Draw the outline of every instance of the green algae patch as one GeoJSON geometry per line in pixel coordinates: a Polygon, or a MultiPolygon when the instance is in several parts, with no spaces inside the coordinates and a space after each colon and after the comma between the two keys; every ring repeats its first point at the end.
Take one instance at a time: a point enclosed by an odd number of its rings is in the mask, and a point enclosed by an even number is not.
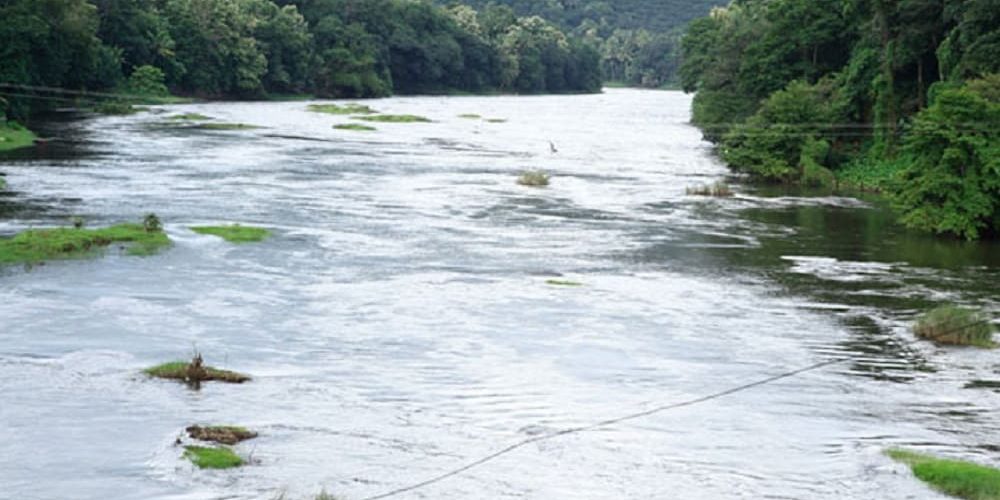
{"type": "Polygon", "coordinates": [[[350,123],[346,124],[338,124],[333,126],[333,128],[338,130],[361,131],[374,131],[378,130],[374,127],[362,124],[350,123]]]}
{"type": "Polygon", "coordinates": [[[581,287],[585,285],[583,283],[569,280],[557,279],[550,279],[546,280],[546,284],[551,286],[566,287],[581,287]]]}
{"type": "Polygon", "coordinates": [[[161,364],[144,370],[145,374],[155,378],[180,381],[192,384],[198,384],[202,382],[213,381],[240,384],[251,380],[250,376],[237,372],[219,369],[209,366],[204,366],[202,356],[198,355],[190,362],[178,361],[161,364]]]}
{"type": "Polygon", "coordinates": [[[0,239],[0,264],[27,263],[35,263],[51,260],[78,258],[92,255],[97,251],[114,243],[125,243],[128,255],[150,255],[171,244],[170,240],[162,230],[149,230],[141,224],[121,224],[101,229],[64,228],[28,230],[18,234],[12,238],[0,239]]]}
{"type": "Polygon", "coordinates": [[[256,438],[258,434],[243,427],[235,426],[199,426],[195,425],[187,427],[186,431],[191,438],[201,441],[213,442],[225,445],[234,445],[250,439],[256,438]]]}
{"type": "Polygon", "coordinates": [[[308,106],[307,109],[312,112],[340,115],[362,114],[374,114],[377,112],[368,106],[355,103],[349,103],[344,105],[332,104],[313,104],[308,106]]]}
{"type": "Polygon", "coordinates": [[[229,448],[221,447],[186,446],[184,456],[201,469],[215,469],[217,470],[235,468],[244,465],[245,461],[238,455],[229,448]]]}
{"type": "Polygon", "coordinates": [[[199,234],[216,236],[222,238],[231,243],[244,243],[259,242],[268,238],[271,234],[269,230],[257,227],[243,226],[237,224],[229,226],[207,226],[191,227],[191,230],[199,234]]]}
{"type": "Polygon", "coordinates": [[[185,113],[183,114],[175,115],[168,117],[169,120],[178,121],[207,121],[213,119],[210,117],[202,114],[196,113],[185,113]]]}
{"type": "Polygon", "coordinates": [[[953,345],[965,345],[983,348],[993,348],[997,346],[993,339],[994,327],[987,317],[981,311],[965,308],[950,306],[944,306],[932,310],[923,315],[918,319],[913,328],[914,332],[917,336],[940,344],[953,345]]]}
{"type": "Polygon", "coordinates": [[[361,116],[355,116],[354,119],[357,119],[371,122],[388,123],[430,123],[431,120],[423,116],[403,114],[405,115],[383,115],[361,116]]]}
{"type": "Polygon", "coordinates": [[[501,118],[489,118],[485,120],[485,121],[489,123],[505,123],[509,120],[501,118]]]}
{"type": "Polygon", "coordinates": [[[254,125],[239,123],[203,123],[196,126],[196,128],[207,130],[222,131],[251,130],[260,129],[261,127],[254,125]]]}
{"type": "Polygon", "coordinates": [[[0,122],[0,152],[18,149],[33,146],[36,138],[34,133],[15,122],[10,122],[4,123],[0,122]]]}
{"type": "Polygon", "coordinates": [[[900,449],[892,449],[885,452],[889,457],[910,467],[915,476],[942,493],[969,500],[1000,500],[1000,470],[966,461],[944,459],[900,449]]]}
{"type": "Polygon", "coordinates": [[[482,117],[481,115],[472,113],[464,113],[466,114],[462,114],[458,115],[459,118],[476,120],[477,119],[481,119],[482,117]]]}
{"type": "Polygon", "coordinates": [[[516,182],[520,185],[530,187],[547,187],[550,183],[550,176],[546,173],[542,171],[528,171],[522,173],[516,182]]]}

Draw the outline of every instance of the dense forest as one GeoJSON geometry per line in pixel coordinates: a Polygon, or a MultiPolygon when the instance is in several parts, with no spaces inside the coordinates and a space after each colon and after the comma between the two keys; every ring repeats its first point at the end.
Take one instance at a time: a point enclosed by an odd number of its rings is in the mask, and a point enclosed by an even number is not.
{"type": "Polygon", "coordinates": [[[763,181],[823,185],[849,184],[883,191],[890,196],[907,226],[970,240],[1000,233],[1000,73],[1000,0],[737,0],[692,23],[683,41],[682,83],[686,91],[696,91],[692,118],[719,147],[720,155],[735,169],[763,181]]]}
{"type": "Polygon", "coordinates": [[[22,119],[53,101],[32,95],[39,87],[149,95],[170,93],[209,98],[259,98],[274,94],[312,94],[323,97],[377,97],[392,93],[505,92],[529,93],[592,92],[600,90],[600,55],[596,46],[537,16],[519,17],[510,8],[494,6],[479,12],[465,6],[445,8],[428,3],[403,0],[305,0],[273,2],[269,0],[5,0],[0,3],[0,95],[8,116],[22,119]]]}

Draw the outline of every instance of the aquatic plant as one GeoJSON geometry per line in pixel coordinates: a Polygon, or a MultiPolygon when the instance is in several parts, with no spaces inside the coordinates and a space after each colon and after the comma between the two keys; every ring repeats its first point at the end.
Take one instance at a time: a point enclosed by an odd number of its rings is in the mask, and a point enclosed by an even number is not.
{"type": "Polygon", "coordinates": [[[482,117],[481,115],[472,113],[465,113],[467,114],[462,114],[458,115],[459,118],[468,119],[481,119],[482,117]]]}
{"type": "Polygon", "coordinates": [[[382,115],[360,116],[352,117],[356,119],[373,122],[390,123],[427,123],[432,121],[425,117],[414,115],[405,115],[382,115]]]}
{"type": "Polygon", "coordinates": [[[220,447],[185,446],[184,457],[188,459],[198,467],[204,469],[228,469],[242,466],[245,463],[243,459],[229,448],[220,447]]]}
{"type": "Polygon", "coordinates": [[[240,123],[204,123],[196,126],[196,128],[207,130],[229,131],[234,130],[252,130],[262,128],[258,126],[240,123]]]}
{"type": "Polygon", "coordinates": [[[93,254],[97,250],[115,243],[127,243],[127,254],[132,255],[150,255],[171,244],[166,234],[161,231],[149,231],[141,224],[122,224],[100,229],[63,228],[28,230],[18,234],[11,238],[0,239],[0,264],[21,263],[36,263],[48,260],[76,258],[93,254]]]}
{"type": "Polygon", "coordinates": [[[245,243],[262,241],[270,236],[271,232],[267,229],[236,224],[228,226],[205,226],[191,227],[191,230],[199,234],[217,236],[222,238],[231,243],[245,243]]]}
{"type": "Polygon", "coordinates": [[[352,123],[348,123],[346,124],[338,124],[333,126],[334,129],[342,130],[359,131],[374,131],[378,130],[374,127],[362,124],[352,123]]]}
{"type": "Polygon", "coordinates": [[[534,187],[544,187],[549,185],[550,181],[550,177],[546,172],[535,170],[533,171],[527,171],[522,173],[518,178],[517,183],[523,186],[534,187]]]}
{"type": "Polygon", "coordinates": [[[191,438],[196,440],[213,442],[226,445],[234,445],[240,442],[251,439],[256,438],[258,434],[245,428],[236,426],[203,426],[194,425],[186,428],[186,431],[191,438]]]}
{"type": "Polygon", "coordinates": [[[704,185],[693,187],[688,187],[686,190],[687,195],[700,196],[723,197],[729,197],[734,196],[734,193],[727,183],[721,181],[717,181],[711,185],[704,185]]]}
{"type": "Polygon", "coordinates": [[[141,110],[133,106],[131,102],[120,100],[108,100],[97,104],[92,108],[95,112],[106,115],[128,115],[135,114],[141,110]]]}
{"type": "Polygon", "coordinates": [[[313,104],[308,106],[307,109],[313,112],[339,115],[358,114],[373,114],[377,112],[368,106],[355,103],[348,103],[343,105],[333,104],[313,104]]]}
{"type": "Polygon", "coordinates": [[[143,223],[143,227],[145,231],[150,233],[162,231],[162,222],[155,213],[150,213],[144,216],[143,223]]]}
{"type": "Polygon", "coordinates": [[[546,284],[553,286],[572,287],[582,287],[583,283],[578,282],[569,280],[557,279],[550,279],[546,280],[546,284]]]}
{"type": "Polygon", "coordinates": [[[231,371],[218,369],[210,366],[204,366],[202,355],[196,354],[191,362],[178,361],[161,364],[144,370],[147,375],[157,378],[182,381],[191,384],[209,381],[217,381],[229,383],[244,383],[252,379],[249,375],[231,371]]]}
{"type": "Polygon", "coordinates": [[[202,114],[196,113],[183,113],[185,114],[174,115],[169,117],[168,119],[178,121],[205,121],[213,119],[208,116],[202,114]]]}
{"type": "Polygon", "coordinates": [[[913,327],[914,332],[918,337],[934,341],[941,344],[956,345],[969,345],[987,348],[991,348],[996,346],[993,340],[994,327],[983,313],[976,310],[952,306],[943,306],[929,311],[919,318],[913,327]]]}
{"type": "Polygon", "coordinates": [[[1000,499],[1000,470],[985,466],[965,461],[941,459],[931,456],[900,449],[890,449],[886,453],[889,457],[910,467],[915,476],[939,491],[957,497],[970,500],[993,500],[1000,499]]]}
{"type": "Polygon", "coordinates": [[[489,118],[485,120],[485,121],[489,123],[505,123],[509,120],[501,118],[489,118]]]}

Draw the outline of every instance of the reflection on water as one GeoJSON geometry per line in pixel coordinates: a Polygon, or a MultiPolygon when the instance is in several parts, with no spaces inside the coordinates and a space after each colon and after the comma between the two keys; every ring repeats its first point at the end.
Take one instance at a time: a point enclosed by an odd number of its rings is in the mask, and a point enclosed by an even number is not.
{"type": "Polygon", "coordinates": [[[600,431],[539,443],[415,495],[419,498],[930,498],[935,496],[880,455],[886,446],[905,445],[986,462],[995,461],[999,393],[980,383],[1000,378],[994,354],[915,343],[906,326],[916,313],[941,301],[997,306],[1000,254],[996,245],[946,241],[902,231],[878,200],[745,187],[732,199],[686,197],[685,188],[727,175],[688,120],[689,97],[677,93],[618,90],[597,96],[436,98],[392,98],[370,103],[382,112],[430,116],[434,124],[381,125],[372,135],[331,129],[340,118],[305,111],[306,103],[219,103],[176,106],[138,115],[51,121],[41,127],[51,146],[0,158],[14,192],[0,196],[0,233],[62,223],[80,214],[93,226],[158,213],[176,246],[150,259],[123,257],[0,270],[0,484],[16,498],[273,498],[282,490],[293,498],[323,489],[357,499],[432,476],[525,437],[702,395],[823,359],[850,356],[850,362],[724,399],[600,431]],[[240,447],[257,465],[226,473],[194,471],[172,443],[187,424],[235,423],[253,427],[262,437],[240,447]],[[188,355],[195,348],[210,362],[252,374],[255,382],[239,387],[208,385],[198,392],[137,375],[142,367],[188,355]],[[263,244],[236,247],[186,229],[192,225],[223,222],[264,225],[276,234],[263,244]],[[181,127],[166,118],[186,111],[265,128],[230,132],[181,127]],[[554,176],[551,188],[539,190],[515,185],[519,171],[542,168],[554,176]],[[509,118],[506,123],[477,122],[457,117],[468,112],[509,118]],[[575,289],[548,286],[553,275],[584,283],[575,289]]]}

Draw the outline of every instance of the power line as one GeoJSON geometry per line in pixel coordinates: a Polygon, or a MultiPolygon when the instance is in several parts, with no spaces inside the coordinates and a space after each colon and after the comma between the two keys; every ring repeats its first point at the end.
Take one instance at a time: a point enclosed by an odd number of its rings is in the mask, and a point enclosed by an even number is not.
{"type": "MultiPolygon", "coordinates": [[[[789,371],[707,395],[679,402],[668,404],[583,426],[571,428],[525,439],[462,466],[426,480],[379,494],[363,498],[362,500],[381,500],[424,488],[456,476],[531,444],[549,440],[568,435],[585,432],[649,416],[666,411],[692,406],[738,393],[830,366],[852,360],[854,358],[838,358],[815,363],[805,367],[789,371]]],[[[939,338],[984,324],[988,324],[993,321],[987,317],[977,321],[943,332],[935,337],[939,338]]]]}

